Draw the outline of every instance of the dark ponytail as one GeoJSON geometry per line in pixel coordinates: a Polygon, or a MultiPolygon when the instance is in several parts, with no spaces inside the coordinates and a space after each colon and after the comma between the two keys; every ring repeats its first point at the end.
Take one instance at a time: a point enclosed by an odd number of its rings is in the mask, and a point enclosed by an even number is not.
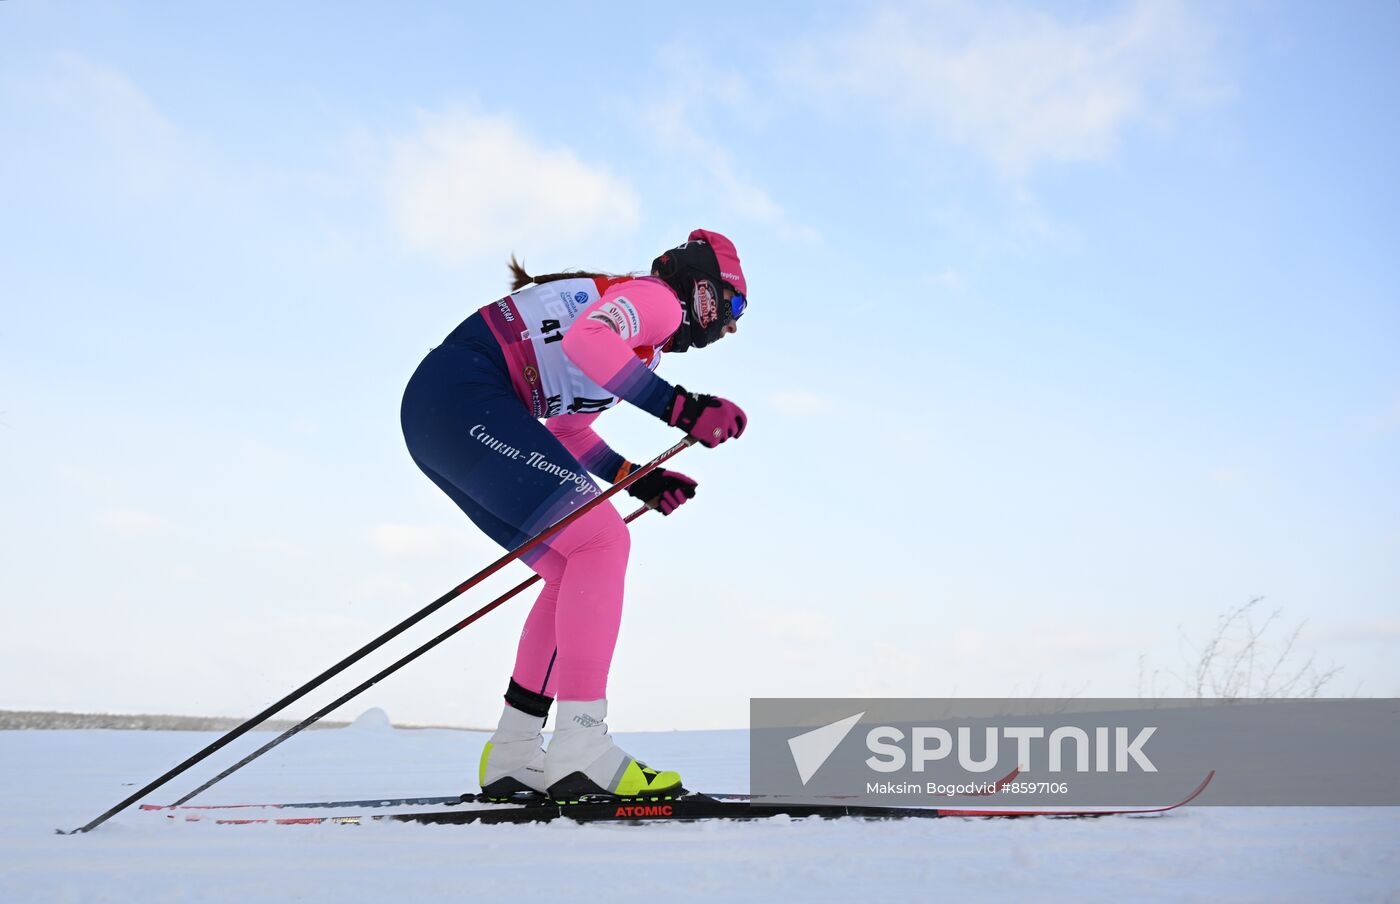
{"type": "Polygon", "coordinates": [[[531,276],[512,253],[508,266],[512,276],[511,291],[515,292],[532,283],[539,285],[557,280],[575,278],[612,278],[611,274],[600,273],[585,271],[569,271],[531,276]]]}

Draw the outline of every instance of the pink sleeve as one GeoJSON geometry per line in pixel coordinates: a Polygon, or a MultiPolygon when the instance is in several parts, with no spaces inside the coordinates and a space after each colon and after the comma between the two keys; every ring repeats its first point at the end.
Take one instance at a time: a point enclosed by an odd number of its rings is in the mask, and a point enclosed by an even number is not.
{"type": "Polygon", "coordinates": [[[592,424],[601,412],[562,414],[547,420],[546,425],[549,430],[579,462],[585,469],[610,483],[615,483],[625,477],[632,467],[622,456],[610,448],[592,428],[592,424]]]}
{"type": "Polygon", "coordinates": [[[609,288],[598,301],[583,311],[566,332],[562,348],[565,354],[589,377],[616,396],[665,419],[675,388],[654,374],[638,357],[636,349],[659,348],[669,340],[681,323],[681,310],[674,292],[661,280],[645,277],[625,281],[609,288]]]}

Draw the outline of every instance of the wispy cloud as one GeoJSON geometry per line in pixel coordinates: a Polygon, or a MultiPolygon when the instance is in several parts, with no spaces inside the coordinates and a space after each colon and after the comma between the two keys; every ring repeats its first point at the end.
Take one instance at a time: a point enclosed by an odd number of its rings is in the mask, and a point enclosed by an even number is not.
{"type": "Polygon", "coordinates": [[[1363,429],[1366,434],[1373,436],[1385,436],[1400,431],[1400,393],[1396,393],[1391,402],[1372,411],[1363,417],[1363,429]]]}
{"type": "Polygon", "coordinates": [[[485,253],[497,255],[503,246],[567,244],[600,234],[619,235],[630,231],[640,220],[640,206],[633,188],[604,168],[583,161],[569,148],[538,143],[507,118],[459,111],[439,114],[421,113],[418,131],[393,141],[386,182],[387,198],[394,223],[409,244],[449,262],[464,262],[485,253]]]}
{"type": "Polygon", "coordinates": [[[915,6],[886,6],[858,26],[804,44],[789,55],[784,75],[805,93],[846,110],[872,111],[912,131],[931,129],[984,155],[1005,175],[1020,178],[1041,163],[1101,160],[1111,155],[1129,127],[1141,124],[1165,125],[1182,110],[1223,95],[1212,74],[1210,30],[1176,0],[1137,0],[1104,15],[1057,18],[1052,12],[1010,4],[939,0],[915,6]]]}
{"type": "Polygon", "coordinates": [[[1250,488],[1258,482],[1258,474],[1248,469],[1236,467],[1218,467],[1208,472],[1207,477],[1210,483],[1217,488],[1226,491],[1236,491],[1250,488]]]}
{"type": "Polygon", "coordinates": [[[955,295],[960,295],[966,292],[968,285],[968,280],[965,272],[953,267],[944,267],[936,273],[927,274],[922,280],[924,284],[939,291],[955,295]]]}
{"type": "Polygon", "coordinates": [[[94,517],[94,521],[102,530],[124,539],[137,539],[154,535],[166,529],[169,525],[165,518],[150,512],[133,509],[115,509],[98,512],[94,517]]]}
{"type": "MultiPolygon", "coordinates": [[[[89,163],[67,167],[69,173],[80,174],[85,183],[101,184],[106,191],[140,194],[179,189],[189,176],[190,151],[180,130],[142,89],[123,72],[72,52],[56,53],[48,66],[31,74],[6,78],[3,90],[22,102],[42,109],[52,121],[82,130],[82,140],[72,143],[66,152],[89,163]]],[[[29,136],[14,136],[22,144],[29,136]]]]}
{"type": "Polygon", "coordinates": [[[768,227],[781,238],[806,242],[818,240],[816,229],[797,221],[745,167],[721,137],[740,123],[750,125],[763,118],[761,101],[748,80],[726,66],[684,44],[671,44],[662,51],[668,79],[660,89],[663,99],[648,103],[636,114],[650,126],[650,136],[662,145],[675,177],[694,195],[711,198],[718,209],[768,227]]]}

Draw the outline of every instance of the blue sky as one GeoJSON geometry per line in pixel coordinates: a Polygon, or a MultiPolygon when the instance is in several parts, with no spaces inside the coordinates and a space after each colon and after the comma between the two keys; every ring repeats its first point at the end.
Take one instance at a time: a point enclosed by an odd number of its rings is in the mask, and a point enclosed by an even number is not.
{"type": "MultiPolygon", "coordinates": [[[[6,479],[0,531],[0,707],[235,714],[252,712],[472,573],[497,553],[408,461],[396,421],[401,388],[423,354],[468,313],[503,293],[512,250],[534,268],[640,269],[697,225],[731,235],[744,259],[753,305],[736,337],[662,364],[668,380],[737,400],[752,416],[741,442],[686,453],[676,466],[702,481],[701,496],[674,517],[639,521],[611,699],[621,729],[743,725],[749,696],[1136,694],[1142,672],[1183,672],[1223,612],[1258,595],[1300,633],[1295,661],[1343,666],[1334,692],[1400,695],[1400,379],[1397,242],[1400,3],[1011,3],[713,4],[665,12],[640,4],[465,8],[458,4],[60,4],[5,0],[0,10],[0,457],[6,479]]],[[[364,697],[401,721],[481,725],[494,718],[527,601],[519,600],[364,697]]],[[[631,409],[612,412],[598,426],[624,455],[644,460],[673,442],[672,430],[631,409]]],[[[520,578],[513,571],[427,625],[419,641],[520,578]]]]}

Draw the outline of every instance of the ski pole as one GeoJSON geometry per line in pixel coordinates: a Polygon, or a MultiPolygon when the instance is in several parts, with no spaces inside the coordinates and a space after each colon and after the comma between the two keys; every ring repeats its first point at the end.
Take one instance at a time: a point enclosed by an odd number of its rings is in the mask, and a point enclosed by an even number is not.
{"type": "MultiPolygon", "coordinates": [[[[176,800],[169,806],[178,806],[185,803],[322,718],[342,705],[440,644],[486,614],[502,605],[540,580],[540,575],[535,574],[449,628],[344,694],[195,789],[176,800]]],[[[624,523],[630,523],[648,511],[650,506],[645,505],[624,518],[624,523]]]]}
{"type": "Polygon", "coordinates": [[[57,830],[60,834],[86,833],[97,827],[138,800],[203,760],[391,640],[538,545],[545,539],[627,487],[697,441],[694,437],[688,436],[588,502],[573,511],[514,550],[509,552],[475,575],[366,644],[320,674],[227,733],[83,826],[69,831],[57,830]]]}

